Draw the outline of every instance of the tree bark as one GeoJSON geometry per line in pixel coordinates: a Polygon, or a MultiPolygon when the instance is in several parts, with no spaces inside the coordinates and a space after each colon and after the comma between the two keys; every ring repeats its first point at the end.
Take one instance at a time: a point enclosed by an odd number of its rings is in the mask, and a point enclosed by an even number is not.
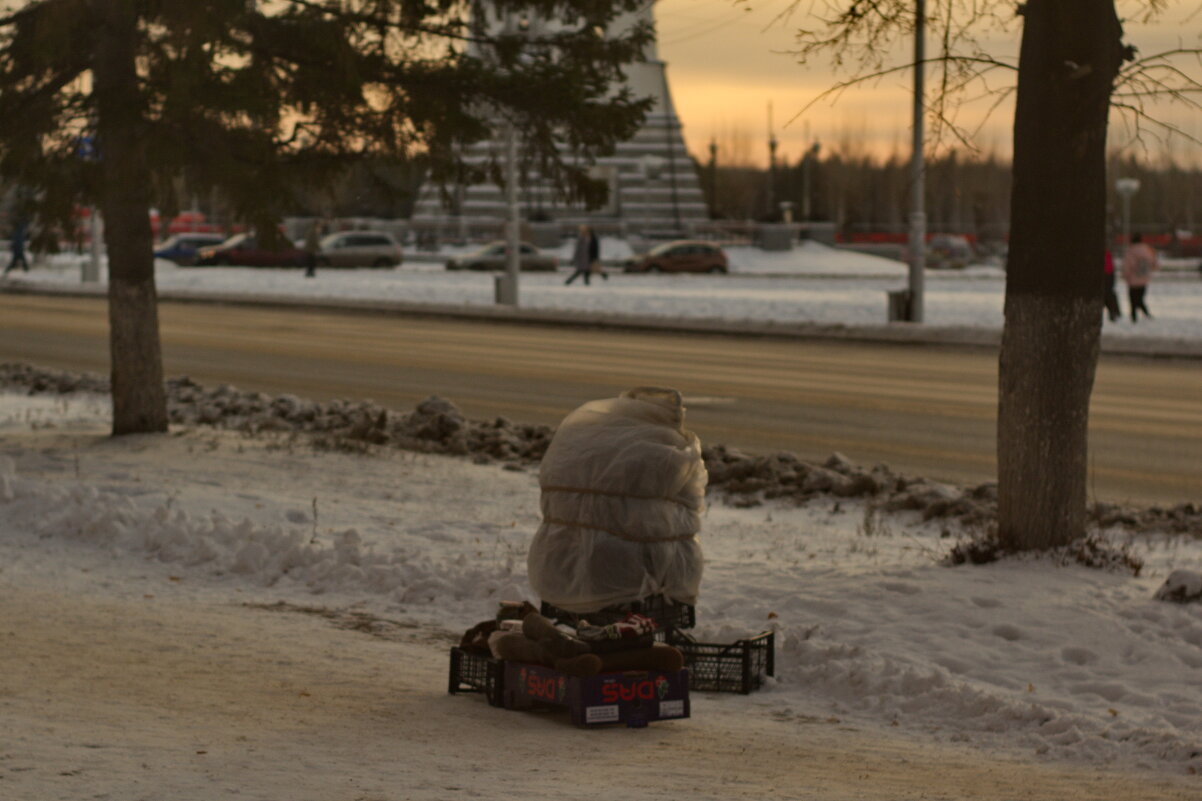
{"type": "Polygon", "coordinates": [[[168,423],[158,324],[152,234],[149,217],[151,201],[150,173],[143,146],[145,107],[138,81],[136,58],[139,33],[137,14],[133,0],[95,0],[97,44],[94,72],[98,140],[102,180],[100,204],[105,220],[105,237],[109,267],[110,353],[114,435],[167,431],[168,423]]]}
{"type": "Polygon", "coordinates": [[[1050,548],[1084,535],[1087,497],[1087,425],[1101,330],[1106,188],[1105,149],[1110,97],[1122,57],[1122,31],[1112,0],[1030,0],[1026,5],[1020,60],[1015,124],[1010,249],[1007,271],[1004,325],[999,365],[998,455],[999,537],[1005,547],[1022,550],[1050,548]]]}

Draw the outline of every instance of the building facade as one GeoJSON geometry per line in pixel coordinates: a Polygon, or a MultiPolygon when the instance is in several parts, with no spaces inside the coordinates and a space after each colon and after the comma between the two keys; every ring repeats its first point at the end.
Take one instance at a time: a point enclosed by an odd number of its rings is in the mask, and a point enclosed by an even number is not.
{"type": "MultiPolygon", "coordinates": [[[[617,144],[614,155],[598,158],[589,170],[609,186],[608,203],[592,210],[558,201],[551,183],[535,172],[519,176],[518,200],[522,221],[553,222],[565,227],[587,222],[601,230],[649,234],[683,234],[709,217],[698,174],[684,144],[681,124],[672,101],[665,64],[659,57],[654,43],[649,44],[645,62],[627,65],[627,84],[637,97],[651,97],[654,103],[639,131],[631,139],[617,144]]],[[[423,186],[413,217],[414,226],[466,231],[497,226],[508,216],[505,188],[491,183],[451,187],[423,186]]],[[[500,132],[494,139],[476,144],[466,153],[466,160],[483,163],[492,158],[503,164],[507,144],[500,132]]],[[[621,15],[612,28],[621,32],[640,21],[653,22],[653,2],[648,2],[641,10],[621,15]]],[[[496,30],[505,22],[481,3],[481,23],[496,30]]]]}

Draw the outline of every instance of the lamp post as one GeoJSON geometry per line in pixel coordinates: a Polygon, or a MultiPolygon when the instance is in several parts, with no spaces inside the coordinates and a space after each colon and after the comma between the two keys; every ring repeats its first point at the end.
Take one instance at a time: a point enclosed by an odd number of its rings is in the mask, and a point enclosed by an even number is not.
{"type": "Polygon", "coordinates": [[[1122,201],[1122,220],[1124,244],[1124,252],[1130,247],[1131,241],[1130,218],[1130,204],[1132,196],[1140,189],[1140,180],[1133,178],[1120,178],[1116,180],[1115,187],[1122,201]]]}
{"type": "Polygon", "coordinates": [[[818,155],[820,148],[819,143],[815,142],[806,151],[802,160],[802,176],[803,180],[802,201],[802,222],[808,222],[811,218],[812,209],[811,192],[811,176],[812,164],[818,155]]]}
{"type": "MultiPolygon", "coordinates": [[[[519,303],[519,284],[521,249],[520,235],[521,225],[517,186],[518,180],[518,133],[516,124],[510,119],[506,124],[506,203],[507,207],[506,224],[506,256],[505,273],[496,280],[495,299],[498,304],[517,307],[519,303]]],[[[510,14],[506,17],[503,32],[506,36],[516,33],[528,34],[528,22],[510,14]]]]}
{"type": "Polygon", "coordinates": [[[665,163],[661,157],[651,154],[646,154],[639,161],[640,169],[644,182],[644,213],[643,217],[644,233],[649,226],[655,204],[652,195],[652,183],[659,179],[664,169],[665,163]]]}
{"type": "Polygon", "coordinates": [[[909,313],[906,318],[912,322],[922,322],[924,315],[923,294],[924,290],[925,246],[926,225],[923,141],[925,33],[925,0],[916,0],[914,60],[913,126],[911,170],[911,189],[909,291],[909,313]]]}

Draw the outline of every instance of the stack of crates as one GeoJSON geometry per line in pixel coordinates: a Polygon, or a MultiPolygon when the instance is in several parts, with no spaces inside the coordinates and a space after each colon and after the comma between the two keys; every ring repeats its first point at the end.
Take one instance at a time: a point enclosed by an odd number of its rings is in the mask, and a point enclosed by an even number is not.
{"type": "MultiPolygon", "coordinates": [[[[616,673],[584,678],[567,677],[543,667],[503,662],[486,653],[458,647],[451,648],[448,693],[471,693],[482,693],[492,706],[521,710],[535,706],[566,706],[574,723],[584,726],[617,723],[640,727],[650,721],[690,717],[689,691],[749,693],[763,686],[767,676],[774,676],[774,632],[768,631],[727,644],[698,642],[685,631],[695,625],[695,607],[655,596],[625,608],[586,615],[590,622],[600,625],[618,621],[633,611],[655,620],[659,627],[656,637],[681,651],[687,669],[674,674],[651,671],[616,673]]],[[[544,603],[539,611],[547,618],[574,625],[583,617],[544,603]]]]}

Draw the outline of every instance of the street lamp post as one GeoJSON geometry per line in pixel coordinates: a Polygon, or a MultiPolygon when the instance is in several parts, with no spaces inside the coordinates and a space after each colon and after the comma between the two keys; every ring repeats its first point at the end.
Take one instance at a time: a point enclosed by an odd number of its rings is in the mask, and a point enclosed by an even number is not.
{"type": "Polygon", "coordinates": [[[925,34],[925,0],[916,0],[914,59],[913,126],[911,170],[911,189],[909,291],[909,313],[906,318],[912,322],[922,322],[924,317],[924,298],[925,239],[926,231],[924,164],[923,144],[924,140],[923,122],[924,108],[925,34]]]}
{"type": "Polygon", "coordinates": [[[497,300],[499,304],[517,307],[519,303],[520,245],[520,212],[517,189],[517,137],[516,126],[512,123],[508,123],[506,133],[506,192],[507,210],[506,233],[506,261],[505,274],[501,279],[497,294],[497,300]]]}
{"type": "Polygon", "coordinates": [[[1132,196],[1140,189],[1140,180],[1133,178],[1120,178],[1116,180],[1115,187],[1122,201],[1122,219],[1124,246],[1124,252],[1130,247],[1131,241],[1130,218],[1130,204],[1132,196]]]}
{"type": "Polygon", "coordinates": [[[812,206],[811,195],[811,175],[812,165],[820,150],[820,144],[816,142],[806,150],[802,160],[802,176],[803,180],[802,201],[802,221],[807,223],[810,219],[812,206]]]}
{"type": "MultiPolygon", "coordinates": [[[[516,124],[511,120],[506,123],[506,203],[507,207],[506,224],[506,258],[505,273],[496,280],[495,299],[498,304],[517,307],[519,303],[520,243],[521,222],[518,195],[518,133],[516,124]]],[[[525,36],[528,31],[526,22],[509,13],[506,19],[503,31],[505,35],[520,33],[525,36]]]]}
{"type": "Polygon", "coordinates": [[[103,251],[103,230],[98,206],[90,206],[89,227],[90,243],[89,256],[84,264],[82,272],[82,281],[86,283],[94,283],[99,281],[101,256],[103,251]]]}
{"type": "Polygon", "coordinates": [[[656,205],[652,193],[652,183],[658,181],[664,169],[664,160],[658,156],[651,154],[646,154],[640,160],[640,169],[644,182],[644,210],[643,221],[645,233],[651,226],[652,215],[656,205]]]}

